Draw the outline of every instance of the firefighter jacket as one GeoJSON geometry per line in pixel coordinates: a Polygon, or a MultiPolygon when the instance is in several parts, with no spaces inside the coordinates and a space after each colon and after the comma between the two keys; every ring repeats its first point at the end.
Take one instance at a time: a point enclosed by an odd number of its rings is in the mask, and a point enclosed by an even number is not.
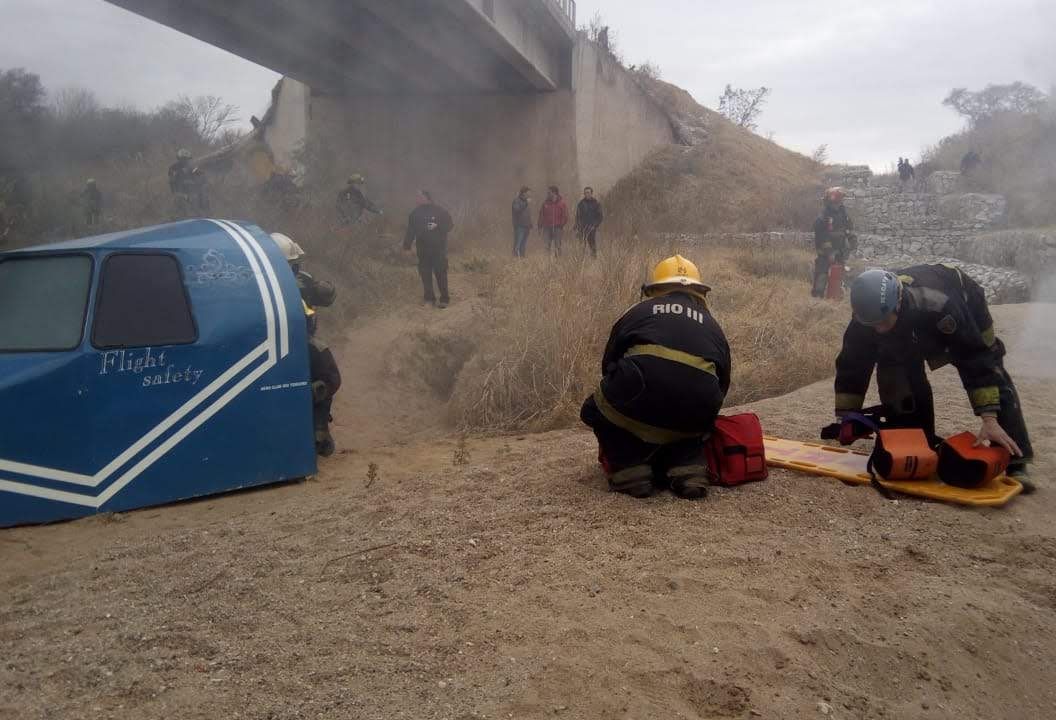
{"type": "Polygon", "coordinates": [[[702,298],[692,293],[680,291],[640,302],[629,310],[613,327],[602,361],[603,380],[594,398],[602,416],[648,443],[665,444],[708,433],[729,388],[731,361],[727,340],[702,298]]]}
{"type": "Polygon", "coordinates": [[[317,280],[310,274],[302,270],[297,270],[295,275],[305,311],[309,335],[313,336],[317,328],[317,319],[315,307],[330,307],[336,299],[336,290],[332,283],[322,280],[317,280]]]}
{"type": "Polygon", "coordinates": [[[841,204],[834,206],[827,204],[822,213],[815,222],[814,229],[816,251],[820,254],[828,254],[832,252],[843,257],[856,248],[856,241],[853,231],[853,224],[848,214],[845,206],[841,204]]]}
{"type": "Polygon", "coordinates": [[[1003,368],[1004,345],[996,336],[983,289],[972,279],[956,268],[944,265],[919,265],[897,272],[902,283],[902,296],[897,323],[891,332],[881,334],[852,320],[845,332],[842,349],[836,361],[837,375],[835,385],[837,411],[861,409],[875,367],[883,369],[926,361],[932,370],[951,362],[958,371],[975,413],[996,413],[1000,408],[999,388],[1007,383],[1003,368]]]}
{"type": "Polygon", "coordinates": [[[348,185],[338,193],[336,203],[339,215],[342,220],[353,222],[360,218],[364,210],[374,214],[380,214],[380,209],[367,198],[359,188],[353,185],[348,185]]]}
{"type": "Polygon", "coordinates": [[[192,177],[193,168],[188,161],[181,159],[169,166],[168,175],[170,189],[173,194],[183,194],[190,195],[194,189],[194,181],[192,177]]]}

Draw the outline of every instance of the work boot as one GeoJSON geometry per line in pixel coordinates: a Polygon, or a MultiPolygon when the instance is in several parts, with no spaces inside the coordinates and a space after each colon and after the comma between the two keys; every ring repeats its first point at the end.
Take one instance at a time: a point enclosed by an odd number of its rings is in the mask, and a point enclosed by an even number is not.
{"type": "Polygon", "coordinates": [[[1009,466],[1006,472],[1008,477],[1019,482],[1023,486],[1022,494],[1026,495],[1033,494],[1038,489],[1030,478],[1028,467],[1025,463],[1018,463],[1009,466]]]}
{"type": "Polygon", "coordinates": [[[439,309],[445,309],[449,306],[449,301],[447,300],[441,300],[437,302],[436,307],[439,309]]]}
{"type": "Polygon", "coordinates": [[[630,495],[637,498],[644,498],[650,496],[654,490],[652,468],[647,465],[638,465],[621,470],[610,475],[608,481],[610,489],[614,491],[630,495]]]}
{"type": "Polygon", "coordinates": [[[675,467],[668,471],[667,475],[669,479],[672,493],[683,499],[701,499],[706,497],[709,483],[710,485],[708,466],[701,464],[675,467]]]}
{"type": "Polygon", "coordinates": [[[322,457],[330,457],[334,453],[336,448],[335,443],[328,429],[320,429],[315,431],[315,448],[318,455],[322,457]]]}

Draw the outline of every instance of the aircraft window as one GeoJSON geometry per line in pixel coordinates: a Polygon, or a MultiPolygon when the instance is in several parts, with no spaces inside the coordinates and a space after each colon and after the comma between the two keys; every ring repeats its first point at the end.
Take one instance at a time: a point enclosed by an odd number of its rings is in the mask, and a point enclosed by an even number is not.
{"type": "Polygon", "coordinates": [[[88,255],[66,255],[14,258],[0,261],[0,352],[62,351],[71,350],[80,345],[91,283],[92,261],[88,255]]]}
{"type": "Polygon", "coordinates": [[[196,328],[176,257],[163,254],[119,254],[108,257],[103,267],[92,334],[92,344],[99,348],[162,346],[194,343],[197,338],[196,328]]]}

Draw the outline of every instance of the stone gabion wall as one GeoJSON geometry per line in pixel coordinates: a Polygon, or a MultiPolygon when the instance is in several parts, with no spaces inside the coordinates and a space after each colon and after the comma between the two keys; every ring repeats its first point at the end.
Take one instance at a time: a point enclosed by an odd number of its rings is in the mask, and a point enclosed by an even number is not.
{"type": "Polygon", "coordinates": [[[869,168],[862,166],[839,166],[828,171],[825,181],[844,186],[847,192],[846,205],[859,232],[888,238],[893,252],[949,254],[958,243],[972,236],[1003,226],[1007,213],[1007,204],[1004,196],[957,192],[961,185],[959,172],[939,172],[904,183],[894,179],[872,184],[869,168]]]}
{"type": "MultiPolygon", "coordinates": [[[[997,267],[980,260],[973,262],[953,253],[936,253],[934,247],[948,247],[948,244],[934,243],[910,252],[899,249],[890,243],[889,239],[874,235],[859,235],[859,249],[848,261],[854,273],[869,267],[883,267],[889,269],[900,269],[919,264],[943,263],[956,265],[982,285],[990,303],[1016,303],[1030,301],[1036,285],[1030,276],[1011,267],[997,267]]],[[[759,252],[790,246],[810,251],[814,249],[813,232],[781,231],[777,232],[749,233],[666,234],[660,236],[663,240],[685,246],[711,246],[747,248],[759,252]]],[[[809,286],[810,264],[803,267],[804,286],[809,286]]],[[[1056,235],[1052,250],[1056,255],[1056,235]]],[[[1051,286],[1056,289],[1056,281],[1051,286]]]]}
{"type": "Polygon", "coordinates": [[[918,241],[955,241],[967,236],[1001,227],[1006,217],[1007,204],[1003,196],[972,193],[966,194],[940,195],[923,192],[903,191],[900,187],[884,186],[862,186],[847,189],[848,195],[845,203],[859,232],[886,236],[900,242],[911,239],[918,241]]]}

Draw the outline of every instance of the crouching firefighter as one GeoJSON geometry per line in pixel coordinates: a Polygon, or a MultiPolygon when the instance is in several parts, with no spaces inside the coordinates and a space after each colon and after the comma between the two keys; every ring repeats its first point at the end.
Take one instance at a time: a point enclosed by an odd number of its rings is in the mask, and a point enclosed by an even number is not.
{"type": "Polygon", "coordinates": [[[272,237],[284,254],[294,273],[304,306],[308,331],[310,376],[313,402],[313,417],[315,445],[318,454],[325,457],[332,455],[335,450],[335,444],[329,430],[329,425],[332,420],[331,411],[333,399],[341,385],[340,371],[328,346],[316,336],[317,324],[316,307],[331,307],[336,297],[336,290],[331,283],[315,279],[301,267],[305,252],[295,241],[280,233],[273,233],[272,237]]]}
{"type": "Polygon", "coordinates": [[[612,329],[602,360],[603,379],[598,390],[582,404],[581,420],[593,429],[599,444],[599,456],[611,489],[637,497],[645,497],[668,486],[678,496],[691,499],[704,497],[710,480],[703,453],[704,439],[710,434],[729,387],[731,362],[729,347],[723,332],[708,310],[705,297],[710,290],[693,263],[678,255],[660,262],[653,271],[651,281],[642,287],[643,300],[628,310],[612,329]]]}
{"type": "Polygon", "coordinates": [[[1022,482],[1026,491],[1034,490],[1026,476],[1026,466],[1034,455],[1014,382],[1002,364],[1006,349],[996,334],[982,287],[956,267],[942,265],[920,265],[896,272],[870,268],[855,279],[851,288],[852,319],[844,335],[842,349],[836,361],[835,410],[841,418],[860,411],[875,367],[879,395],[887,428],[921,428],[934,448],[941,442],[936,435],[933,394],[924,365],[934,370],[950,363],[957,369],[975,414],[982,419],[975,445],[997,445],[1007,449],[1013,458],[1006,473],[1022,482]]]}

